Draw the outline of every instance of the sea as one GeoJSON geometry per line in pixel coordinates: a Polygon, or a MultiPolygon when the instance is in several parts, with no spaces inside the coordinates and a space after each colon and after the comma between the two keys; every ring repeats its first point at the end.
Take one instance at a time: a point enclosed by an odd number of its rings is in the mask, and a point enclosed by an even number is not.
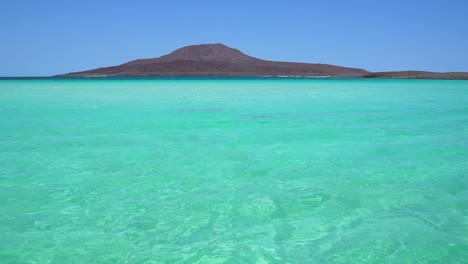
{"type": "Polygon", "coordinates": [[[347,263],[468,263],[468,81],[312,78],[147,78],[4,78],[0,80],[0,263],[347,263]]]}

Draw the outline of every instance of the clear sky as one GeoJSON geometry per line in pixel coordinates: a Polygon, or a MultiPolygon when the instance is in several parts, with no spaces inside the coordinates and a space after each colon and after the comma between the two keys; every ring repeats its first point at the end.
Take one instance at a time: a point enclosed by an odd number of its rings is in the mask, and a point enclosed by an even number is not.
{"type": "Polygon", "coordinates": [[[258,58],[284,61],[317,62],[364,68],[371,71],[400,70],[412,69],[438,71],[468,71],[468,0],[301,0],[266,1],[244,0],[197,0],[192,1],[172,0],[134,0],[130,1],[106,0],[0,0],[0,76],[45,76],[119,64],[134,59],[160,56],[185,45],[207,43],[222,43],[258,58]]]}

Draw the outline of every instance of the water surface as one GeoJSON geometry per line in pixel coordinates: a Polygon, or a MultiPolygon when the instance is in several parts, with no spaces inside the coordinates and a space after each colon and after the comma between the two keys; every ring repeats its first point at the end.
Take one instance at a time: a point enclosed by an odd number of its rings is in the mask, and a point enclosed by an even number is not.
{"type": "Polygon", "coordinates": [[[468,259],[468,81],[321,79],[192,79],[124,79],[74,79],[0,80],[0,262],[7,263],[462,263],[468,259]]]}

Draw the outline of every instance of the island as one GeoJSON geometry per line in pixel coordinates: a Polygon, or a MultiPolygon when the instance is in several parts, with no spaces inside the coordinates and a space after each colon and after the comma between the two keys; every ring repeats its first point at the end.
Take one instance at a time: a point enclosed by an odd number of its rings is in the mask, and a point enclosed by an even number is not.
{"type": "Polygon", "coordinates": [[[157,58],[147,59],[140,59],[128,62],[120,65],[58,75],[62,77],[85,76],[89,77],[110,76],[326,76],[349,77],[357,77],[369,73],[368,71],[361,69],[322,64],[301,63],[272,61],[264,60],[249,56],[240,51],[219,43],[217,44],[207,44],[187,46],[176,50],[169,54],[157,58]]]}
{"type": "Polygon", "coordinates": [[[180,48],[168,54],[157,58],[143,59],[138,59],[119,65],[57,75],[57,77],[102,77],[125,76],[240,76],[271,77],[342,77],[365,78],[393,78],[416,79],[468,79],[468,73],[462,72],[437,73],[433,72],[413,71],[378,72],[373,73],[363,69],[316,63],[284,62],[259,59],[245,54],[237,49],[232,48],[220,43],[215,44],[208,44],[192,45],[180,48]]]}

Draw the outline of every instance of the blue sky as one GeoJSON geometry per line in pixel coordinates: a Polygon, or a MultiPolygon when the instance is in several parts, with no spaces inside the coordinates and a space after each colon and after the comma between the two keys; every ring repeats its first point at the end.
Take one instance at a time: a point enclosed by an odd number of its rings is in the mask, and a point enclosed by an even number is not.
{"type": "Polygon", "coordinates": [[[239,49],[250,55],[265,59],[286,61],[317,62],[364,68],[371,71],[400,70],[412,69],[438,71],[468,71],[468,1],[442,0],[425,1],[413,0],[373,1],[369,0],[271,1],[220,1],[209,0],[188,1],[174,0],[170,1],[146,0],[121,1],[89,0],[74,1],[56,0],[1,0],[0,5],[0,76],[45,76],[118,64],[138,58],[158,57],[184,45],[207,43],[222,43],[239,49]]]}

